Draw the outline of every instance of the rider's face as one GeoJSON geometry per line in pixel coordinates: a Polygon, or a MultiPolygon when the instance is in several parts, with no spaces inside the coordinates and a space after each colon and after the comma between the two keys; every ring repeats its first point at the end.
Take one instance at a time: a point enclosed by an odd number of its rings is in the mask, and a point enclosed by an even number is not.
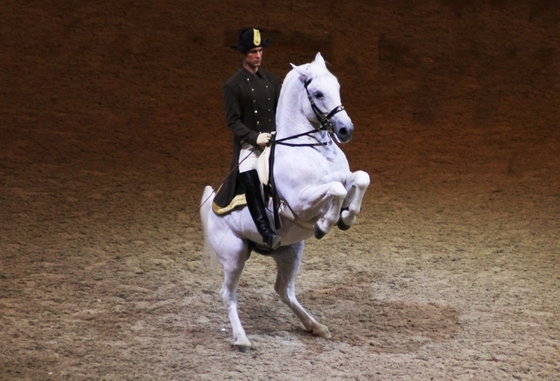
{"type": "Polygon", "coordinates": [[[244,65],[248,66],[248,68],[252,70],[250,71],[254,71],[257,70],[259,66],[260,67],[262,60],[263,53],[263,49],[259,47],[258,47],[244,53],[244,65]]]}

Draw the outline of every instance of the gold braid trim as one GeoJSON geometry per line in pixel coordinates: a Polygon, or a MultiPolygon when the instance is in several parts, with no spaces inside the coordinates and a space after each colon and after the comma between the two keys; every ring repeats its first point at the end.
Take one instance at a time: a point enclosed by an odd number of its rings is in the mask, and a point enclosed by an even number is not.
{"type": "Polygon", "coordinates": [[[232,211],[234,209],[241,206],[245,206],[246,204],[245,194],[240,194],[235,196],[229,204],[228,206],[222,207],[219,206],[214,203],[212,204],[212,208],[215,214],[219,215],[223,215],[228,213],[232,211]]]}

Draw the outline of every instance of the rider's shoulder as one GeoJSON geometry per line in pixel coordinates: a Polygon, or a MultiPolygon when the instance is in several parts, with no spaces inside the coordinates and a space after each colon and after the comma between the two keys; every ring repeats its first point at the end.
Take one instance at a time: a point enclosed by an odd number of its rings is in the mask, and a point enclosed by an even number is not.
{"type": "Polygon", "coordinates": [[[238,71],[229,78],[228,79],[223,85],[223,89],[230,88],[235,88],[239,86],[239,84],[246,80],[244,76],[238,71]]]}

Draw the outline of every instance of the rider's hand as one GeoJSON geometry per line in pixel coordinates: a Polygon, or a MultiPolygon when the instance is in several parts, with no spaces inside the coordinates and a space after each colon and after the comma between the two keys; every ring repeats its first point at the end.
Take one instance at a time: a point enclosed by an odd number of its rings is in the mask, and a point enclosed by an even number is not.
{"type": "Polygon", "coordinates": [[[272,136],[270,133],[259,133],[259,134],[256,141],[257,145],[258,145],[264,148],[270,141],[272,136]]]}

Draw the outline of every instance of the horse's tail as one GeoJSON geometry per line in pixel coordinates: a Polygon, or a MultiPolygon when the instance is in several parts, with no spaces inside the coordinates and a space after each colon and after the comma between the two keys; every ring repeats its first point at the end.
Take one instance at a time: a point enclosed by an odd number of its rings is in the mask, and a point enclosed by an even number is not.
{"type": "Polygon", "coordinates": [[[202,263],[209,266],[213,269],[216,268],[219,262],[216,254],[211,245],[209,241],[209,232],[208,228],[210,215],[212,211],[212,205],[215,194],[214,189],[210,186],[206,186],[203,192],[200,209],[200,215],[203,229],[204,241],[204,246],[202,256],[202,263]]]}
{"type": "Polygon", "coordinates": [[[207,185],[204,189],[201,202],[200,210],[200,214],[204,230],[205,236],[207,232],[208,217],[210,213],[212,204],[214,197],[214,191],[211,186],[207,185]]]}

